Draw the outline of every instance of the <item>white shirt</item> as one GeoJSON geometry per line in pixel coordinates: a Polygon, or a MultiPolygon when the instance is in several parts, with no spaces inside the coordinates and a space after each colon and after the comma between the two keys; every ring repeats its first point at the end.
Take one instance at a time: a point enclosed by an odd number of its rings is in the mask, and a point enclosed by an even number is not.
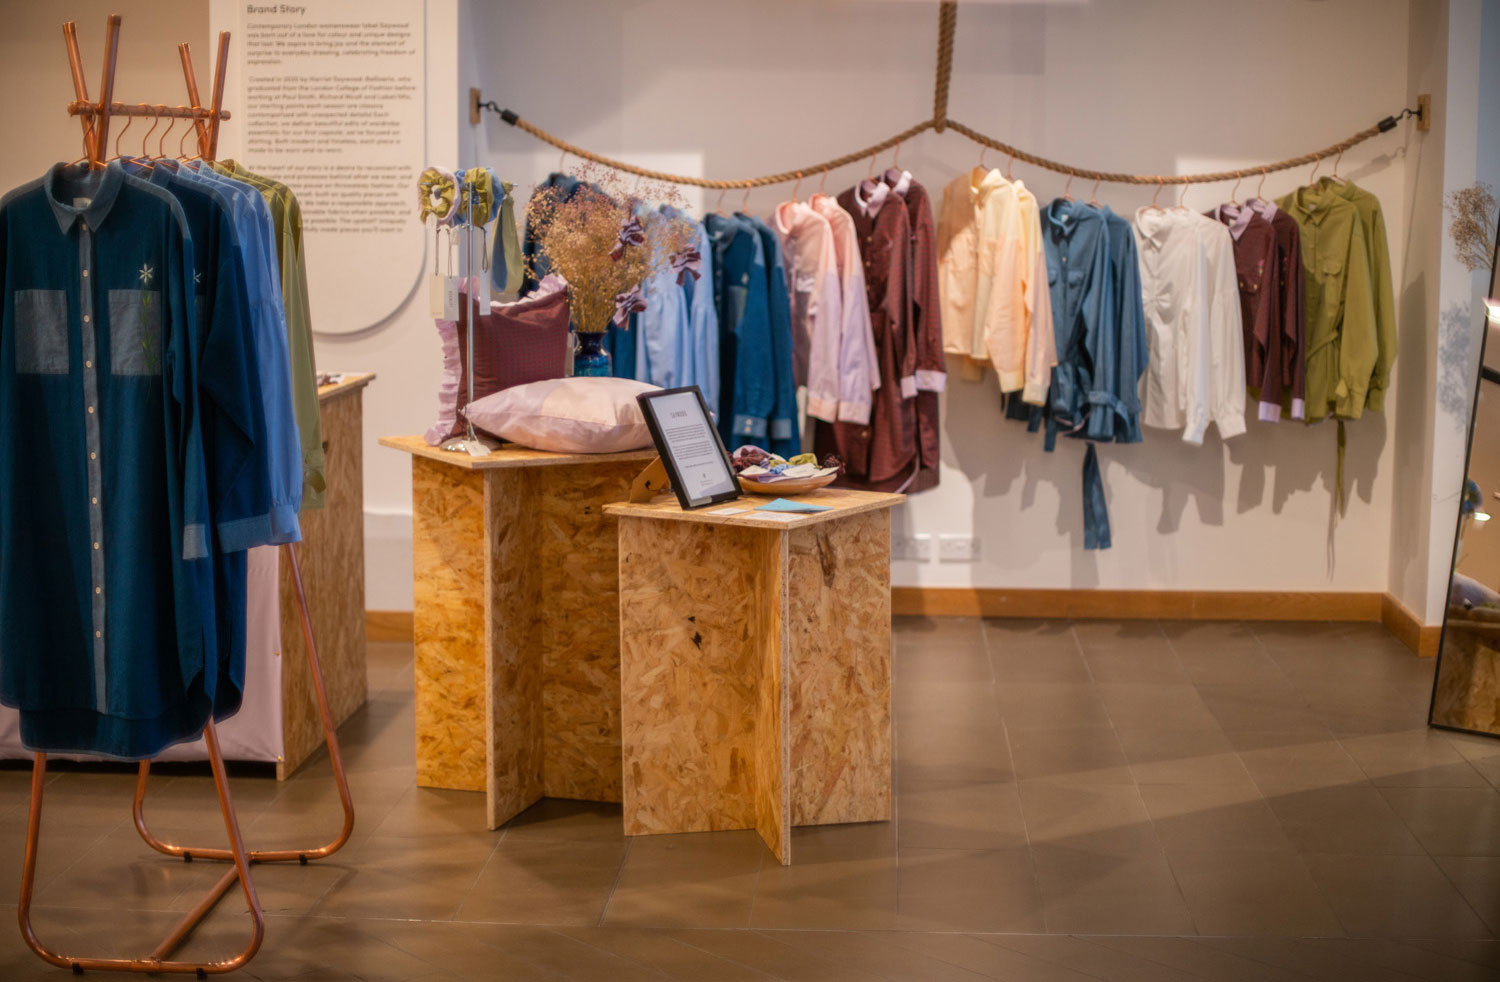
{"type": "Polygon", "coordinates": [[[1148,370],[1142,380],[1143,424],[1159,428],[1182,429],[1184,442],[1201,445],[1209,423],[1216,423],[1223,440],[1244,433],[1245,377],[1242,330],[1232,236],[1223,223],[1183,208],[1140,208],[1133,227],[1138,249],[1149,358],[1148,370]]]}

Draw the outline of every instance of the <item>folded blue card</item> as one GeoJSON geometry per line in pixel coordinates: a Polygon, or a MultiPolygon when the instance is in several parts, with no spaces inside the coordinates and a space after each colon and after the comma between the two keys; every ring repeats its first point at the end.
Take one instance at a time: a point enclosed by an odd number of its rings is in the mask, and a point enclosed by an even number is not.
{"type": "Polygon", "coordinates": [[[796,502],[782,498],[776,498],[765,504],[760,506],[755,510],[761,510],[774,512],[813,513],[830,510],[832,506],[827,506],[796,502]]]}

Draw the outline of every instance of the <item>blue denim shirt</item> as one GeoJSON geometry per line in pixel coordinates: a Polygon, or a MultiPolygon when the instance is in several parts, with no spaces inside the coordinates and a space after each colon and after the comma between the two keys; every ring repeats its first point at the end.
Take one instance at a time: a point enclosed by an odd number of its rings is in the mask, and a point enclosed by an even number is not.
{"type": "MultiPolygon", "coordinates": [[[[91,175],[58,164],[44,177],[0,198],[0,551],[0,701],[21,710],[22,742],[35,749],[142,757],[199,732],[209,713],[216,647],[209,531],[208,484],[200,426],[192,251],[182,209],[170,195],[113,165],[91,175]]],[[[233,374],[235,365],[203,366],[233,374]]]]}
{"type": "Polygon", "coordinates": [[[275,252],[273,223],[267,203],[257,189],[207,168],[200,169],[184,166],[175,175],[182,184],[205,190],[231,211],[236,239],[241,251],[266,433],[262,455],[267,462],[271,491],[270,528],[263,537],[252,527],[238,545],[231,534],[229,547],[248,547],[296,542],[301,540],[299,517],[303,486],[302,450],[292,402],[290,361],[285,311],[281,298],[280,274],[275,252]]]}
{"type": "MultiPolygon", "coordinates": [[[[695,223],[697,239],[694,245],[702,258],[698,280],[687,274],[681,286],[670,268],[658,274],[644,286],[649,308],[641,314],[636,346],[638,379],[665,387],[697,385],[711,411],[718,415],[720,394],[718,321],[713,288],[713,249],[707,233],[701,223],[695,223]]],[[[660,210],[669,217],[682,217],[677,210],[665,205],[660,210]]]]}
{"type": "Polygon", "coordinates": [[[1120,443],[1141,443],[1139,384],[1147,366],[1148,355],[1138,258],[1134,234],[1128,221],[1104,207],[1102,211],[1106,224],[1111,295],[1102,307],[1099,328],[1086,345],[1092,370],[1092,386],[1087,396],[1090,408],[1087,435],[1089,439],[1120,443]]]}
{"type": "Polygon", "coordinates": [[[741,213],[735,216],[750,224],[760,238],[764,248],[771,350],[770,367],[774,380],[774,401],[769,422],[769,450],[788,458],[801,453],[801,436],[799,431],[792,349],[793,345],[790,301],[785,264],[779,237],[771,228],[758,218],[741,213]]]}
{"type": "Polygon", "coordinates": [[[737,217],[709,214],[704,222],[713,247],[714,287],[718,310],[720,370],[719,430],[729,451],[748,444],[766,445],[776,401],[765,250],[761,237],[751,225],[737,217]]]}

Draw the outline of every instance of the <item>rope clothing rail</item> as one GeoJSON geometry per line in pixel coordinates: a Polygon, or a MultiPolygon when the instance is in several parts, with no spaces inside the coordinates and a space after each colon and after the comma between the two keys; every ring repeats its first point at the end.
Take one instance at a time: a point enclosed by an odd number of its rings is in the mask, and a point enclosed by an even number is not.
{"type": "Polygon", "coordinates": [[[719,180],[667,173],[637,166],[578,147],[492,101],[480,102],[477,89],[471,96],[471,122],[477,122],[480,109],[496,113],[506,122],[563,151],[622,172],[669,183],[720,190],[741,189],[746,190],[799,180],[871,157],[872,168],[875,156],[931,129],[942,134],[948,127],[983,147],[994,149],[1024,162],[1074,178],[1104,182],[1140,185],[1188,185],[1240,179],[1245,175],[1266,174],[1312,164],[1395,128],[1400,120],[1412,115],[1423,121],[1425,106],[1401,111],[1320,150],[1268,164],[1235,170],[1183,175],[1153,175],[1103,171],[1063,164],[1012,146],[946,116],[952,71],[957,5],[953,0],[946,0],[940,5],[933,116],[881,141],[830,160],[772,174],[734,180],[719,180]]]}

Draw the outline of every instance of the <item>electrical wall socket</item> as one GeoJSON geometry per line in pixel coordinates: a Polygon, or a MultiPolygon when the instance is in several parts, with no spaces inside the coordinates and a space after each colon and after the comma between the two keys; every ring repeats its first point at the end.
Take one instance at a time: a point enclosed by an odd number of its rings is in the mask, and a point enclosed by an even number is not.
{"type": "Polygon", "coordinates": [[[919,562],[930,562],[932,554],[932,536],[928,534],[916,534],[909,536],[894,536],[892,540],[892,559],[919,562]]]}
{"type": "Polygon", "coordinates": [[[979,541],[976,537],[958,534],[947,534],[939,536],[938,547],[939,558],[941,562],[978,562],[980,552],[979,541]]]}

